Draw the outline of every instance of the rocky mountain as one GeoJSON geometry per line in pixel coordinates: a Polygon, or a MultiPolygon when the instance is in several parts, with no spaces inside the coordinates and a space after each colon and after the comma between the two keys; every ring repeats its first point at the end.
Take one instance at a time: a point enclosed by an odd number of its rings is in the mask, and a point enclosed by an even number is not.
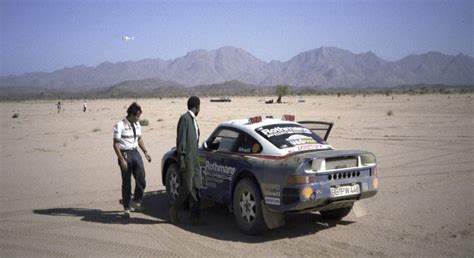
{"type": "MultiPolygon", "coordinates": [[[[261,60],[242,49],[233,47],[223,47],[216,50],[194,50],[181,57],[172,60],[150,59],[115,63],[105,62],[95,67],[77,66],[58,70],[51,73],[32,73],[16,76],[12,75],[0,77],[0,87],[34,87],[59,90],[80,91],[95,88],[106,88],[123,82],[140,80],[155,78],[157,84],[149,86],[157,87],[166,81],[174,86],[182,85],[187,87],[199,85],[211,85],[236,80],[248,84],[266,86],[281,84],[286,84],[294,86],[317,86],[322,88],[343,87],[389,87],[400,85],[425,83],[430,84],[463,85],[474,85],[474,58],[461,54],[455,56],[434,52],[418,55],[411,55],[394,62],[383,60],[371,52],[356,54],[349,51],[333,47],[323,47],[301,53],[286,62],[274,61],[268,63],[261,60]]],[[[147,84],[152,81],[142,81],[147,84]]]]}

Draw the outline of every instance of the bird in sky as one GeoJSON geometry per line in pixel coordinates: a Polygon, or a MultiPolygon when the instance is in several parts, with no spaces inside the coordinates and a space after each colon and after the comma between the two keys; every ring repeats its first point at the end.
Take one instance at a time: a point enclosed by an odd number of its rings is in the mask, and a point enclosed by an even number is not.
{"type": "Polygon", "coordinates": [[[128,36],[126,35],[122,37],[122,40],[125,42],[132,40],[133,41],[134,40],[134,36],[128,36]]]}

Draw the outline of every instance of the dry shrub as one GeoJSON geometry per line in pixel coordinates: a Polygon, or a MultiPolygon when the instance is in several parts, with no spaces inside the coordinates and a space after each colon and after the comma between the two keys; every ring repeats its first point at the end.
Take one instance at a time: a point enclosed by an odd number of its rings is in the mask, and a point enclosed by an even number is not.
{"type": "Polygon", "coordinates": [[[94,132],[98,132],[102,130],[99,128],[95,128],[91,131],[94,132]]]}
{"type": "Polygon", "coordinates": [[[19,117],[19,114],[18,113],[14,113],[12,117],[14,119],[19,117]]]}
{"type": "Polygon", "coordinates": [[[139,120],[140,125],[143,126],[148,126],[149,125],[149,121],[146,119],[141,119],[143,120],[139,120]]]}
{"type": "Polygon", "coordinates": [[[387,113],[387,116],[391,116],[394,115],[393,111],[391,110],[390,109],[387,113]]]}

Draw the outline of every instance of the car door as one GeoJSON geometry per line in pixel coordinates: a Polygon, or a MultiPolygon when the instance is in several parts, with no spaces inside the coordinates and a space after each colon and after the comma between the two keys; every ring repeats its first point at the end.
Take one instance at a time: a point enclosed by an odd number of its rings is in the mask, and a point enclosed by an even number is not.
{"type": "Polygon", "coordinates": [[[203,189],[201,190],[201,194],[218,202],[224,202],[228,198],[228,194],[232,177],[236,170],[236,166],[228,166],[228,160],[230,155],[238,138],[239,134],[238,132],[231,128],[225,127],[221,127],[216,130],[206,142],[202,152],[201,170],[203,177],[203,189]]]}

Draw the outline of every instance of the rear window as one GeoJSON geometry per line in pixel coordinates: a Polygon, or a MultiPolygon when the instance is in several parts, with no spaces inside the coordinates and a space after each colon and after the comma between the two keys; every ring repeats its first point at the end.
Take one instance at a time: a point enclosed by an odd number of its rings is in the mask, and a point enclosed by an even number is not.
{"type": "Polygon", "coordinates": [[[320,144],[324,143],[323,139],[311,131],[311,130],[297,124],[274,124],[260,127],[255,129],[258,134],[259,134],[270,142],[277,147],[281,149],[288,148],[296,146],[300,146],[320,144]]]}

